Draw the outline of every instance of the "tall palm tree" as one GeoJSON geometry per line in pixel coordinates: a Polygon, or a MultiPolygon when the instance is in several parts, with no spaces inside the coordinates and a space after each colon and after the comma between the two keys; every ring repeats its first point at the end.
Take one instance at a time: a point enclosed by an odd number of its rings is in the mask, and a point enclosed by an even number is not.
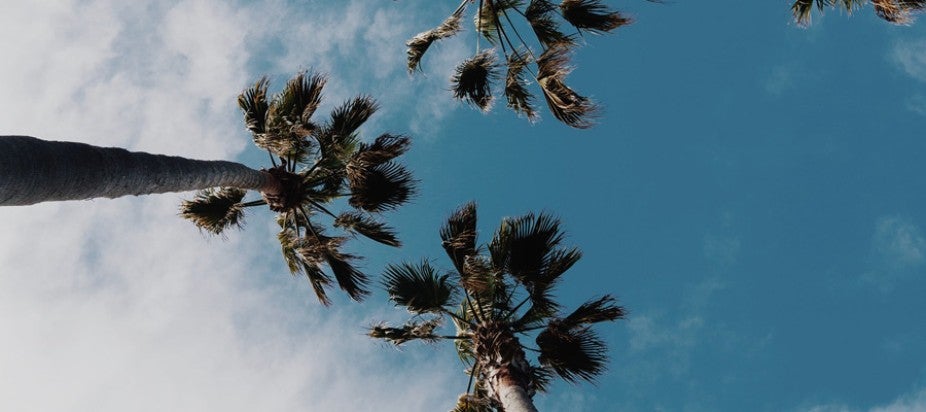
{"type": "Polygon", "coordinates": [[[581,256],[580,250],[562,246],[563,234],[556,219],[544,214],[503,219],[490,244],[476,248],[476,207],[471,202],[453,213],[440,231],[443,246],[454,266],[454,271],[442,273],[425,261],[415,264],[391,265],[386,269],[383,282],[393,302],[415,315],[402,326],[391,326],[384,323],[372,327],[369,335],[399,345],[414,340],[429,342],[452,340],[461,359],[467,363],[470,382],[466,393],[461,396],[454,411],[484,412],[491,411],[536,411],[531,398],[535,392],[546,390],[554,374],[574,384],[578,380],[592,380],[604,370],[606,359],[606,345],[591,328],[592,324],[624,318],[624,309],[609,295],[590,300],[563,317],[552,293],[562,276],[581,256]],[[442,333],[438,330],[447,318],[456,326],[456,334],[442,333]],[[521,339],[534,338],[537,348],[526,347],[521,339]],[[536,363],[531,363],[526,355],[530,352],[538,354],[536,363]]]}
{"type": "Polygon", "coordinates": [[[245,209],[265,205],[276,214],[281,230],[278,236],[287,265],[293,275],[306,275],[321,303],[331,304],[325,289],[334,282],[352,298],[358,300],[366,295],[368,278],[352,264],[358,257],[341,251],[348,235],[361,235],[390,246],[400,246],[394,230],[375,217],[404,203],[415,193],[415,182],[410,173],[395,160],[409,149],[410,141],[407,136],[384,134],[369,143],[359,141],[358,129],[379,107],[370,96],[358,96],[335,108],[327,120],[317,121],[312,118],[320,103],[326,77],[320,74],[300,73],[288,81],[281,93],[268,97],[269,80],[262,78],[240,95],[238,101],[255,144],[268,152],[272,168],[255,170],[234,162],[195,160],[66,142],[51,142],[23,136],[0,136],[0,205],[27,205],[44,201],[84,199],[203,189],[194,199],[182,202],[180,214],[208,233],[219,234],[230,227],[241,225],[245,209]],[[326,217],[329,224],[343,232],[339,235],[326,233],[322,223],[326,217]],[[262,197],[249,201],[244,200],[248,190],[257,190],[262,197]],[[334,214],[335,205],[345,210],[334,214]],[[327,266],[334,278],[322,269],[327,266]]]}
{"type": "Polygon", "coordinates": [[[792,11],[795,21],[802,26],[810,25],[812,9],[815,5],[821,11],[827,7],[835,8],[841,7],[850,13],[868,3],[872,5],[876,14],[881,18],[894,24],[907,24],[912,23],[914,13],[926,9],[926,0],[796,0],[792,6],[792,11]]]}
{"type": "MultiPolygon", "coordinates": [[[[579,43],[579,36],[585,33],[599,34],[608,33],[631,22],[630,18],[610,9],[600,0],[561,0],[558,5],[549,0],[479,0],[473,19],[477,34],[475,55],[459,64],[452,78],[452,91],[456,98],[470,103],[484,111],[490,110],[493,102],[493,83],[501,78],[500,65],[506,68],[503,93],[510,109],[532,121],[538,118],[534,95],[528,89],[530,79],[539,86],[549,110],[557,120],[577,129],[591,127],[597,110],[596,104],[567,86],[564,79],[572,70],[569,63],[570,55],[579,43]],[[533,50],[513,21],[521,17],[531,29],[537,48],[533,50]],[[493,48],[480,48],[480,38],[485,39],[493,48]],[[562,22],[572,26],[574,33],[565,33],[562,22]],[[504,61],[499,65],[496,47],[501,49],[504,61]]],[[[465,9],[475,0],[465,0],[437,27],[418,34],[407,41],[408,69],[411,73],[419,69],[422,58],[433,42],[453,36],[461,31],[465,9]]]]}

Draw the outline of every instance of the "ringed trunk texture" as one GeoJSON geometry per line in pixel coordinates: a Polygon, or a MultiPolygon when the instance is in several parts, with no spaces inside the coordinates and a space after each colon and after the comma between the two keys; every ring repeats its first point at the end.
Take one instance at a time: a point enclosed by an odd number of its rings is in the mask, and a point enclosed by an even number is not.
{"type": "Polygon", "coordinates": [[[505,412],[538,412],[532,401],[531,378],[531,368],[518,340],[511,331],[508,323],[489,321],[478,326],[474,335],[474,349],[477,360],[480,364],[480,368],[486,379],[489,395],[494,401],[501,405],[505,412]]]}
{"type": "Polygon", "coordinates": [[[179,157],[128,151],[120,148],[104,148],[76,142],[47,141],[27,136],[0,136],[0,206],[27,205],[48,201],[81,200],[101,197],[115,198],[124,196],[196,190],[220,186],[258,190],[271,183],[268,174],[235,162],[195,160],[179,157]]]}

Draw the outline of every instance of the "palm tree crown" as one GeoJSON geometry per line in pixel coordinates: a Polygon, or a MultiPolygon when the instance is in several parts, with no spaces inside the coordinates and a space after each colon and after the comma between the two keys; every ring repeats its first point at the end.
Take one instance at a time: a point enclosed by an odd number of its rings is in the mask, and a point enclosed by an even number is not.
{"type": "Polygon", "coordinates": [[[399,246],[394,230],[376,218],[378,214],[395,208],[407,201],[414,193],[415,182],[410,173],[394,159],[407,151],[410,144],[409,137],[387,134],[380,135],[371,143],[360,142],[357,129],[377,110],[377,103],[369,96],[358,96],[335,108],[327,121],[317,121],[312,118],[320,104],[326,76],[301,72],[290,80],[279,94],[269,97],[267,91],[270,82],[263,77],[239,96],[238,103],[243,112],[246,126],[251,133],[255,144],[268,152],[273,167],[267,170],[276,185],[275,189],[262,191],[262,199],[244,202],[246,191],[235,188],[215,188],[202,191],[194,199],[183,202],[180,214],[207,232],[219,234],[229,227],[240,225],[245,208],[266,205],[277,214],[277,221],[281,228],[278,237],[286,263],[292,275],[306,275],[320,302],[330,304],[326,289],[334,282],[352,298],[359,301],[367,292],[368,277],[354,266],[356,256],[340,251],[349,234],[359,234],[386,245],[399,246]],[[326,217],[330,225],[344,231],[341,235],[328,234],[318,220],[326,217]],[[347,197],[345,212],[333,213],[335,201],[347,197]],[[322,269],[326,265],[334,279],[322,269]]]}
{"type": "Polygon", "coordinates": [[[554,374],[568,381],[592,380],[603,371],[607,360],[605,344],[590,327],[596,323],[624,318],[624,309],[609,295],[588,301],[564,317],[552,293],[564,274],[581,256],[580,250],[562,246],[563,234],[556,219],[544,214],[504,219],[490,243],[482,247],[476,247],[476,207],[471,202],[454,212],[440,231],[443,246],[455,269],[443,274],[428,263],[390,265],[385,272],[383,283],[395,305],[404,307],[415,316],[401,327],[381,324],[372,327],[369,335],[399,345],[412,340],[434,341],[453,340],[460,358],[469,365],[470,385],[460,398],[455,411],[534,410],[530,399],[534,392],[545,390],[554,374]],[[456,334],[442,334],[437,331],[447,318],[456,326],[456,334]],[[527,405],[522,408],[510,403],[518,392],[527,405]],[[521,342],[532,336],[537,346],[532,349],[521,342]],[[526,356],[527,352],[538,353],[536,363],[531,363],[526,356]]]}
{"type": "MultiPolygon", "coordinates": [[[[487,112],[493,104],[493,83],[500,79],[499,66],[507,67],[504,77],[504,93],[508,108],[534,122],[538,117],[533,95],[528,88],[530,79],[539,86],[549,109],[556,119],[574,128],[592,127],[597,107],[590,99],[579,94],[565,84],[565,78],[570,73],[569,56],[579,43],[578,36],[584,33],[608,33],[632,21],[617,11],[612,11],[600,0],[561,0],[558,5],[549,0],[479,0],[473,19],[478,35],[475,55],[459,64],[452,78],[454,97],[470,103],[487,112]],[[514,22],[520,16],[533,33],[539,52],[530,48],[514,22]],[[502,50],[504,61],[499,64],[496,49],[479,49],[479,37],[502,50]],[[576,32],[568,35],[562,28],[562,22],[571,25],[576,32]]],[[[418,34],[407,41],[408,71],[413,72],[419,69],[423,55],[435,41],[450,37],[462,31],[462,23],[466,8],[475,0],[463,0],[453,13],[437,27],[418,34]]]]}
{"type": "Polygon", "coordinates": [[[812,10],[815,5],[820,11],[827,7],[841,7],[850,13],[868,3],[872,5],[876,14],[882,19],[895,24],[907,24],[912,23],[912,15],[916,12],[926,9],[926,0],[796,0],[792,6],[792,11],[795,21],[801,25],[806,26],[810,24],[812,10]]]}

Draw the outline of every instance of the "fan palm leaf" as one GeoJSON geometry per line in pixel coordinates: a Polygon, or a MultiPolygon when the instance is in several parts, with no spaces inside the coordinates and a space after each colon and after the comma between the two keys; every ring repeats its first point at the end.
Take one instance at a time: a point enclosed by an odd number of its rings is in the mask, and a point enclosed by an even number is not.
{"type": "Polygon", "coordinates": [[[563,0],[560,5],[560,8],[563,18],[578,29],[599,33],[610,32],[617,28],[631,23],[630,19],[625,17],[619,12],[611,11],[599,0],[563,0]]]}
{"type": "Polygon", "coordinates": [[[495,49],[487,49],[464,61],[458,66],[451,80],[454,97],[460,100],[468,102],[485,112],[489,110],[494,99],[491,89],[491,84],[498,78],[495,49]]]}
{"type": "Polygon", "coordinates": [[[212,188],[204,190],[197,194],[193,200],[182,201],[180,213],[181,217],[191,220],[197,227],[213,234],[219,234],[231,226],[241,227],[244,210],[240,203],[246,193],[244,189],[232,188],[212,188]]]}
{"type": "Polygon", "coordinates": [[[411,312],[417,314],[430,313],[438,313],[444,311],[448,305],[452,304],[451,300],[453,288],[448,279],[449,275],[440,275],[426,260],[417,265],[404,264],[398,265],[389,265],[383,275],[383,283],[391,299],[396,305],[404,307],[411,312]]]}

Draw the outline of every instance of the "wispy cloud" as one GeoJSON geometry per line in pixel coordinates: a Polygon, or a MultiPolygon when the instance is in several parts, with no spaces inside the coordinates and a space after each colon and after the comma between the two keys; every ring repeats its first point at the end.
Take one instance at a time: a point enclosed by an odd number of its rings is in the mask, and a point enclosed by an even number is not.
{"type": "Polygon", "coordinates": [[[891,52],[891,59],[908,75],[920,81],[926,82],[926,40],[908,40],[902,41],[895,44],[891,52]]]}
{"type": "Polygon", "coordinates": [[[876,284],[885,292],[892,290],[896,283],[907,277],[915,274],[915,269],[921,268],[926,261],[926,239],[917,225],[907,218],[900,216],[884,216],[876,220],[874,234],[871,241],[872,255],[871,269],[863,275],[863,280],[876,284]]]}
{"type": "Polygon", "coordinates": [[[835,403],[811,406],[806,408],[797,408],[798,411],[815,412],[857,412],[861,411],[874,412],[922,412],[926,411],[926,388],[920,388],[900,396],[886,404],[872,407],[868,409],[854,408],[844,404],[839,403],[835,403]]]}

